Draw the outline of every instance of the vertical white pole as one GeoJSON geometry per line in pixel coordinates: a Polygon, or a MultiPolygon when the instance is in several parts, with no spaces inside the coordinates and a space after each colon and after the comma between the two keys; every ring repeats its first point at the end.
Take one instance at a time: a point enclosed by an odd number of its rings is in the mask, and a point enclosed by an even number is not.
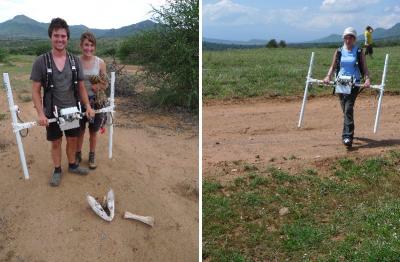
{"type": "Polygon", "coordinates": [[[387,67],[389,56],[389,54],[386,54],[384,66],[384,70],[383,70],[381,86],[379,99],[378,102],[377,112],[376,115],[374,127],[374,133],[376,133],[379,126],[379,121],[380,117],[382,100],[384,92],[384,90],[386,79],[387,67]]]}
{"type": "MultiPolygon", "coordinates": [[[[110,104],[114,109],[114,104],[115,78],[115,72],[111,72],[111,85],[110,100],[110,104]]],[[[109,127],[109,159],[112,159],[112,152],[113,134],[113,126],[114,118],[112,118],[112,122],[110,126],[109,127]]],[[[110,112],[110,117],[113,117],[113,112],[110,112]]]]}
{"type": "Polygon", "coordinates": [[[303,100],[300,113],[298,124],[299,129],[302,125],[303,119],[304,114],[305,106],[307,99],[309,83],[309,78],[311,78],[313,65],[314,61],[314,52],[312,52],[310,61],[309,68],[307,76],[306,84],[304,93],[303,100]]]}
{"type": "MultiPolygon", "coordinates": [[[[18,123],[17,119],[16,110],[13,98],[10,82],[8,73],[3,73],[3,81],[5,86],[7,90],[7,96],[9,104],[9,108],[11,115],[13,124],[17,124],[18,123]]],[[[13,133],[15,133],[19,152],[20,160],[24,174],[24,179],[29,179],[29,175],[26,162],[23,146],[21,139],[20,133],[18,131],[13,133]]],[[[13,130],[14,132],[14,127],[13,130]]]]}

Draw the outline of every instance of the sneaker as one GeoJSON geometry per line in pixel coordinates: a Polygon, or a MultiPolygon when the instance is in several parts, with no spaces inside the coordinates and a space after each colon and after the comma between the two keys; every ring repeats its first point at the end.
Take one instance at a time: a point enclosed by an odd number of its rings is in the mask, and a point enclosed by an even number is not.
{"type": "Polygon", "coordinates": [[[347,148],[348,146],[348,148],[352,146],[352,140],[348,138],[344,138],[346,139],[343,139],[343,143],[347,148]]]}
{"type": "Polygon", "coordinates": [[[84,167],[76,166],[78,167],[74,168],[69,167],[68,170],[71,174],[72,173],[79,175],[87,175],[89,172],[90,171],[86,168],[82,168],[84,167]]]}
{"type": "Polygon", "coordinates": [[[75,155],[76,163],[79,164],[80,164],[82,160],[81,151],[77,152],[76,153],[76,157],[75,155]]]}
{"type": "Polygon", "coordinates": [[[95,152],[90,152],[89,155],[89,168],[92,169],[96,169],[97,166],[95,162],[95,152]]]}
{"type": "Polygon", "coordinates": [[[51,178],[50,183],[51,186],[55,187],[59,185],[61,181],[62,173],[60,172],[54,171],[51,178]]]}

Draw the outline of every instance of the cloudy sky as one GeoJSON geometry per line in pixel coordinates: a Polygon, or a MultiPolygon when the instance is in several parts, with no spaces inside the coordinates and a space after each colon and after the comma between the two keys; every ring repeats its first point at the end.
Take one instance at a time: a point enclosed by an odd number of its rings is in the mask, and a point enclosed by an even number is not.
{"type": "Polygon", "coordinates": [[[44,0],[0,0],[0,23],[15,17],[14,16],[23,14],[37,21],[48,23],[55,17],[61,17],[65,19],[69,25],[75,25],[82,24],[92,28],[104,29],[117,28],[139,22],[151,18],[150,10],[152,10],[151,6],[158,7],[165,4],[166,0],[111,0],[68,0],[64,1],[44,0]]]}
{"type": "Polygon", "coordinates": [[[400,0],[296,0],[203,0],[203,37],[233,40],[268,39],[282,39],[288,42],[298,42],[318,39],[333,33],[342,34],[344,27],[353,26],[359,34],[363,32],[366,25],[370,25],[374,28],[381,27],[387,29],[400,22],[400,0]]]}

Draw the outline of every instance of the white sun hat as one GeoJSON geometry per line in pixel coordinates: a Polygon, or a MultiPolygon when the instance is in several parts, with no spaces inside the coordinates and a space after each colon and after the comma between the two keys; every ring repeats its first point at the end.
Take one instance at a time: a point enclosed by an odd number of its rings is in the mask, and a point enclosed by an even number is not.
{"type": "Polygon", "coordinates": [[[343,38],[348,35],[351,35],[355,37],[356,38],[357,38],[357,34],[356,30],[352,27],[348,27],[344,30],[343,34],[343,38]]]}

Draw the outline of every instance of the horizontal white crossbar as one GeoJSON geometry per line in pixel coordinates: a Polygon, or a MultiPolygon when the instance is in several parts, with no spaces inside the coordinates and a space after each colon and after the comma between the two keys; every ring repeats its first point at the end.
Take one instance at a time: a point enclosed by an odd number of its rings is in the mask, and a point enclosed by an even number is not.
{"type": "MultiPolygon", "coordinates": [[[[315,83],[321,86],[332,86],[336,85],[336,83],[335,81],[331,81],[328,83],[326,83],[322,80],[312,78],[308,78],[307,81],[307,82],[312,84],[315,83]]],[[[380,85],[370,85],[370,87],[369,88],[381,90],[384,90],[384,86],[380,85]]],[[[360,87],[365,87],[365,85],[363,84],[355,84],[355,86],[360,87]]]]}

